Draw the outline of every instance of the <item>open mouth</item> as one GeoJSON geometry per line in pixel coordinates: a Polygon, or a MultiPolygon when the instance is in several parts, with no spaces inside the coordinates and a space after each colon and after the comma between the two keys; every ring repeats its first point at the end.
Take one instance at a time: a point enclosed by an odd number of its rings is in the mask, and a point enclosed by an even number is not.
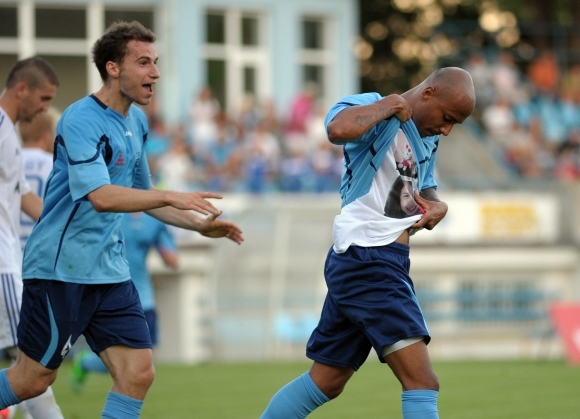
{"type": "Polygon", "coordinates": [[[153,91],[153,85],[151,84],[144,84],[143,86],[146,91],[150,94],[151,94],[155,93],[153,91]]]}

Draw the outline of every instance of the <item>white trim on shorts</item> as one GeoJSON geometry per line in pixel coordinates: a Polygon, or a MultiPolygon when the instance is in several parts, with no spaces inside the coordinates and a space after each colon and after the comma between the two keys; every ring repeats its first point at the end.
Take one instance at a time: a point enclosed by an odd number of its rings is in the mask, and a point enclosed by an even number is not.
{"type": "Polygon", "coordinates": [[[381,354],[381,359],[392,353],[399,350],[416,343],[425,339],[422,336],[420,337],[413,337],[401,340],[393,344],[389,345],[385,345],[382,349],[381,354]]]}
{"type": "Polygon", "coordinates": [[[0,349],[11,347],[17,345],[17,330],[20,319],[20,310],[22,298],[23,285],[20,273],[0,273],[0,349]]]}

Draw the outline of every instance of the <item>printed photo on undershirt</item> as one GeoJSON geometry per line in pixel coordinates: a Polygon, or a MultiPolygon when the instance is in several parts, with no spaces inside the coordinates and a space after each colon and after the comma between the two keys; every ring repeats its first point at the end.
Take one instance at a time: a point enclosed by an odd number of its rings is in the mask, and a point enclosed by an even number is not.
{"type": "Polygon", "coordinates": [[[390,187],[384,210],[384,215],[388,217],[400,219],[416,215],[421,213],[421,209],[414,199],[414,192],[417,188],[417,166],[412,149],[405,135],[400,130],[393,144],[393,152],[395,168],[398,173],[390,187]]]}

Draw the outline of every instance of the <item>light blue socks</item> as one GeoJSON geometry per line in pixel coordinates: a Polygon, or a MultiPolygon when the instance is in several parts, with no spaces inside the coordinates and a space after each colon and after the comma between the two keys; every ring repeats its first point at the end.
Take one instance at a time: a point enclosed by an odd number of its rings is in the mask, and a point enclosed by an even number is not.
{"type": "Polygon", "coordinates": [[[6,373],[6,369],[0,370],[0,410],[4,409],[10,406],[20,403],[20,400],[16,397],[8,380],[6,373]]]}
{"type": "Polygon", "coordinates": [[[138,419],[140,415],[140,412],[144,402],[118,393],[109,392],[106,401],[102,414],[101,419],[138,419]]]}
{"type": "Polygon", "coordinates": [[[402,392],[402,403],[403,419],[439,419],[438,413],[437,402],[438,392],[434,390],[412,390],[402,392]]]}
{"type": "Polygon", "coordinates": [[[260,419],[303,419],[314,410],[329,400],[329,398],[321,392],[311,378],[308,372],[307,372],[286,385],[282,388],[274,395],[260,419]]]}

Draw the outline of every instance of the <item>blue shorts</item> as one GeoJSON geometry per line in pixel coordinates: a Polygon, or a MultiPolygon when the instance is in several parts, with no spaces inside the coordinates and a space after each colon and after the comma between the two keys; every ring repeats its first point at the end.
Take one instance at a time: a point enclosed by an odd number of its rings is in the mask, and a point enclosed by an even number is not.
{"type": "Polygon", "coordinates": [[[410,276],[409,246],[394,242],[386,246],[374,247],[350,246],[345,253],[339,254],[330,249],[325,263],[325,275],[328,291],[319,323],[307,343],[307,356],[314,361],[329,365],[358,370],[368,357],[371,348],[374,348],[382,363],[381,351],[383,347],[411,337],[424,337],[426,344],[431,339],[414,290],[410,276]]]}
{"type": "Polygon", "coordinates": [[[29,357],[50,369],[57,369],[79,336],[83,334],[92,350],[98,353],[113,345],[125,345],[135,348],[152,348],[151,338],[136,288],[131,280],[119,283],[89,285],[50,280],[25,280],[18,333],[18,347],[29,357]]]}

